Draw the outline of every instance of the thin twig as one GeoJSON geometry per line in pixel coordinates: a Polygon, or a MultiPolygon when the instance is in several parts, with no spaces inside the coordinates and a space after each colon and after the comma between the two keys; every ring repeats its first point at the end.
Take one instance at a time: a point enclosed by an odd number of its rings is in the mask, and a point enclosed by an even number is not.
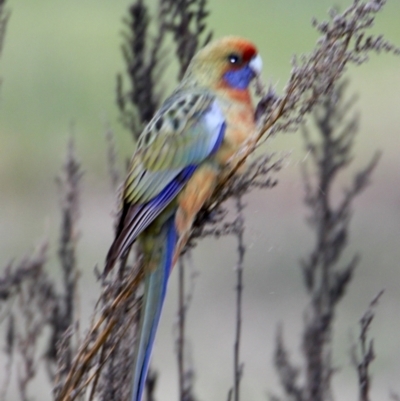
{"type": "Polygon", "coordinates": [[[351,357],[353,365],[356,369],[358,377],[359,401],[370,401],[371,376],[369,372],[369,367],[376,357],[375,353],[373,340],[368,340],[368,332],[369,330],[375,315],[375,309],[377,306],[380,299],[384,292],[382,289],[371,302],[368,308],[360,320],[360,333],[358,343],[353,345],[351,351],[351,357]],[[358,357],[357,347],[359,350],[359,355],[358,357]]]}
{"type": "Polygon", "coordinates": [[[184,272],[185,268],[182,256],[178,264],[178,293],[179,291],[178,300],[178,330],[177,347],[178,369],[179,391],[179,400],[184,401],[185,399],[184,395],[185,391],[185,369],[184,364],[185,342],[185,279],[184,272]]]}
{"type": "Polygon", "coordinates": [[[6,398],[12,374],[12,370],[14,354],[15,336],[15,319],[13,315],[14,314],[10,314],[8,320],[8,324],[6,334],[6,346],[4,351],[7,356],[7,362],[3,368],[4,376],[3,381],[0,388],[0,401],[6,401],[6,398]]]}
{"type": "Polygon", "coordinates": [[[235,331],[234,354],[234,384],[233,391],[234,401],[239,401],[240,397],[240,384],[243,373],[243,365],[240,360],[240,346],[242,323],[242,307],[243,285],[243,280],[244,258],[246,250],[246,247],[244,243],[244,213],[245,205],[242,201],[242,196],[236,196],[236,204],[237,216],[235,224],[235,234],[237,238],[237,250],[238,260],[236,268],[237,279],[236,284],[236,324],[235,331]]]}

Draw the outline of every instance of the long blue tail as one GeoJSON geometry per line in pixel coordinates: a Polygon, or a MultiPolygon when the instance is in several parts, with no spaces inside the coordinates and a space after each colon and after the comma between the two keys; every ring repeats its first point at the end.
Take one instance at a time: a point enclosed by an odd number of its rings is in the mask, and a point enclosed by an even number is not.
{"type": "Polygon", "coordinates": [[[138,336],[135,348],[135,357],[134,366],[133,385],[131,401],[141,401],[143,394],[153,345],[163,305],[176,242],[175,220],[173,215],[164,225],[160,234],[165,244],[158,266],[154,271],[147,272],[145,278],[145,289],[139,327],[138,336]]]}

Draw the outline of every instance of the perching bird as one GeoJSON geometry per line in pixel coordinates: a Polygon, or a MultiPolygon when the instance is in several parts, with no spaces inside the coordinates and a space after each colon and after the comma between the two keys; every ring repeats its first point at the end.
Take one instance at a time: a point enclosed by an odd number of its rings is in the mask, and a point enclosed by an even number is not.
{"type": "Polygon", "coordinates": [[[125,182],[122,211],[115,239],[107,255],[105,275],[111,270],[118,259],[126,255],[134,241],[138,240],[143,257],[143,266],[145,278],[145,289],[136,346],[133,378],[132,401],[141,401],[148,370],[151,351],[166,291],[169,274],[188,238],[196,215],[213,193],[223,168],[243,143],[255,130],[254,110],[249,89],[249,85],[253,78],[261,72],[262,62],[254,45],[241,37],[225,37],[207,45],[194,56],[183,79],[171,96],[167,99],[143,131],[138,141],[137,148],[131,160],[129,172],[125,182]]]}

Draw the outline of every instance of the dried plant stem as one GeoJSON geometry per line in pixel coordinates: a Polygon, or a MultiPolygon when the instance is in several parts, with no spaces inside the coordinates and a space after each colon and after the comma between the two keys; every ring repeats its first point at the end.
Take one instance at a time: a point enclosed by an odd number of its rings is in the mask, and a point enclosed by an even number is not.
{"type": "Polygon", "coordinates": [[[178,306],[176,330],[176,349],[178,369],[179,401],[193,401],[197,398],[194,395],[194,369],[190,360],[190,355],[186,333],[187,314],[194,294],[195,284],[195,280],[197,276],[196,270],[194,270],[190,260],[190,252],[185,255],[180,257],[178,261],[178,306]],[[187,272],[188,267],[193,271],[187,272]]]}
{"type": "Polygon", "coordinates": [[[354,344],[351,350],[351,354],[352,362],[357,371],[359,388],[359,401],[369,401],[371,400],[370,396],[371,376],[369,372],[369,367],[375,358],[374,344],[372,340],[368,340],[368,332],[375,315],[374,310],[384,292],[382,289],[370,303],[369,307],[360,320],[360,332],[358,344],[354,344]],[[358,356],[357,349],[358,347],[360,356],[358,356]]]}
{"type": "Polygon", "coordinates": [[[2,53],[5,36],[8,20],[10,16],[10,12],[5,6],[6,4],[6,0],[0,0],[0,54],[2,53]]]}
{"type": "Polygon", "coordinates": [[[6,397],[10,382],[12,374],[12,370],[14,354],[13,349],[14,349],[15,335],[15,319],[12,313],[8,319],[8,323],[6,337],[6,346],[4,351],[7,356],[7,361],[3,369],[4,375],[1,385],[0,390],[0,401],[6,401],[6,397]]]}
{"type": "MultiPolygon", "coordinates": [[[[63,283],[64,291],[58,331],[58,336],[61,338],[68,329],[73,326],[77,311],[78,297],[77,284],[80,273],[77,266],[77,256],[76,247],[79,237],[79,233],[77,227],[77,222],[79,218],[80,188],[80,183],[82,176],[82,172],[80,168],[80,164],[76,157],[75,146],[72,137],[68,144],[67,155],[62,174],[58,179],[58,183],[61,196],[62,219],[58,253],[63,275],[63,283]]],[[[63,360],[65,372],[69,370],[73,353],[72,336],[71,339],[65,346],[63,350],[63,360]]],[[[78,336],[76,341],[79,342],[78,336]]]]}
{"type": "MultiPolygon", "coordinates": [[[[86,380],[78,390],[76,390],[77,395],[87,387],[92,381],[94,382],[91,391],[90,399],[94,399],[93,398],[95,394],[97,385],[100,375],[101,371],[108,359],[114,351],[119,344],[120,338],[117,338],[109,349],[106,349],[104,346],[105,341],[101,344],[102,348],[99,362],[95,370],[86,380]]],[[[133,323],[136,317],[134,313],[126,323],[124,328],[120,334],[120,337],[122,337],[133,323]]],[[[109,325],[110,331],[105,331],[105,338],[107,338],[109,334],[114,327],[115,325],[114,320],[112,325],[109,325]]]]}
{"type": "Polygon", "coordinates": [[[301,265],[304,283],[309,297],[309,303],[304,316],[304,327],[302,343],[302,350],[304,358],[304,365],[302,369],[293,366],[289,359],[283,341],[281,328],[278,333],[275,357],[275,363],[286,397],[298,401],[326,401],[332,399],[331,389],[332,377],[335,370],[332,365],[331,356],[332,337],[337,305],[345,294],[359,260],[359,256],[355,255],[348,263],[341,265],[341,256],[348,243],[351,212],[355,198],[368,186],[372,172],[377,163],[378,155],[374,156],[369,164],[355,175],[352,185],[345,190],[341,200],[336,207],[333,198],[333,190],[336,176],[351,163],[354,139],[358,126],[358,115],[348,116],[355,97],[345,100],[345,90],[348,82],[341,82],[335,86],[330,94],[324,97],[322,102],[314,111],[314,119],[318,135],[313,135],[304,127],[303,132],[309,164],[304,163],[302,167],[305,190],[305,203],[309,211],[307,220],[315,236],[315,247],[307,257],[301,260],[301,265]],[[300,385],[298,380],[300,371],[305,375],[304,384],[300,385]],[[313,174],[309,173],[308,164],[313,165],[313,174]]]}
{"type": "MultiPolygon", "coordinates": [[[[143,277],[143,271],[136,272],[134,268],[120,292],[108,307],[104,308],[100,317],[93,323],[91,328],[72,363],[72,366],[56,399],[64,401],[71,401],[77,397],[77,389],[82,378],[88,371],[92,361],[105,342],[117,323],[119,315],[118,312],[120,308],[124,308],[126,302],[136,290],[143,277]],[[100,329],[105,321],[107,322],[104,328],[100,329]]],[[[88,385],[90,381],[86,381],[84,386],[88,385]]],[[[116,338],[115,343],[119,343],[116,338]]]]}
{"type": "MultiPolygon", "coordinates": [[[[96,393],[98,383],[100,379],[100,374],[106,360],[106,347],[103,347],[100,354],[98,367],[95,373],[97,373],[95,377],[94,378],[92,387],[90,391],[89,400],[89,401],[93,401],[94,398],[96,393]]],[[[116,349],[112,346],[112,350],[116,349]]],[[[117,344],[116,342],[115,347],[117,344]]]]}
{"type": "Polygon", "coordinates": [[[235,223],[235,234],[237,238],[237,248],[238,262],[236,268],[237,277],[236,286],[236,324],[235,331],[234,354],[234,384],[233,393],[234,401],[239,401],[240,397],[240,386],[243,370],[243,365],[240,360],[240,347],[242,323],[242,306],[243,284],[243,278],[244,258],[246,250],[244,242],[244,216],[243,214],[245,206],[241,196],[236,196],[236,203],[237,217],[235,223]]]}
{"type": "Polygon", "coordinates": [[[177,349],[178,367],[179,389],[179,401],[185,401],[185,368],[184,364],[185,342],[185,317],[186,313],[185,308],[185,273],[184,275],[185,268],[182,256],[178,264],[178,289],[179,293],[178,300],[178,328],[177,349]]]}

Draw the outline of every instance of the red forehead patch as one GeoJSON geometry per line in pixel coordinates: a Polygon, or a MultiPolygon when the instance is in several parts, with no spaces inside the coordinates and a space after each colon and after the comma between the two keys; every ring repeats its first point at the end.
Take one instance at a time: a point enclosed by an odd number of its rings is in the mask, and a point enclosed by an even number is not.
{"type": "Polygon", "coordinates": [[[254,46],[250,44],[245,44],[247,45],[243,45],[242,49],[242,53],[243,61],[247,62],[251,60],[257,53],[257,51],[255,47],[254,46]]]}
{"type": "Polygon", "coordinates": [[[256,50],[255,46],[250,43],[246,42],[248,43],[241,43],[239,46],[240,51],[242,54],[243,61],[246,62],[250,61],[257,53],[257,48],[256,50]]]}

